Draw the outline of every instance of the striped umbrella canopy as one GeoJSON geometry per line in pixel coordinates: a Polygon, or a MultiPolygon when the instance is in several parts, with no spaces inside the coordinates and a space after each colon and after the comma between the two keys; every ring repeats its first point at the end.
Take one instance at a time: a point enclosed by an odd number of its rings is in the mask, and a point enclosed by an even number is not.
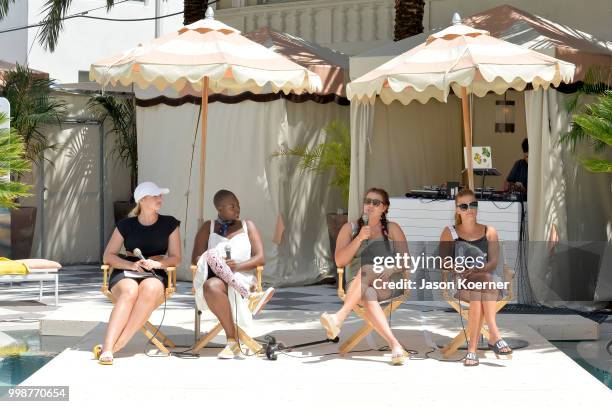
{"type": "MultiPolygon", "coordinates": [[[[547,88],[551,85],[557,86],[562,82],[568,83],[573,80],[575,65],[490,36],[488,31],[476,29],[462,24],[459,16],[456,12],[453,18],[453,25],[428,37],[426,42],[413,48],[351,82],[347,88],[347,95],[352,103],[374,103],[378,96],[385,105],[397,100],[403,104],[409,104],[413,99],[425,104],[431,97],[445,103],[451,90],[462,99],[465,141],[468,158],[472,156],[472,138],[467,95],[472,94],[481,97],[492,91],[501,95],[509,89],[524,90],[529,83],[534,89],[547,88]]],[[[469,187],[473,190],[473,175],[471,159],[467,159],[469,187]]]]}
{"type": "Polygon", "coordinates": [[[209,6],[204,19],[183,27],[176,31],[153,40],[147,44],[141,44],[118,55],[93,63],[90,68],[90,78],[104,86],[117,84],[128,85],[135,84],[141,88],[153,86],[160,90],[170,87],[181,91],[188,83],[195,89],[202,92],[202,135],[200,169],[200,186],[199,215],[203,217],[204,184],[206,148],[206,133],[208,92],[220,93],[249,92],[258,93],[280,92],[289,93],[316,92],[321,90],[321,80],[316,74],[259,44],[241,35],[239,31],[214,19],[213,10],[209,6]]]}

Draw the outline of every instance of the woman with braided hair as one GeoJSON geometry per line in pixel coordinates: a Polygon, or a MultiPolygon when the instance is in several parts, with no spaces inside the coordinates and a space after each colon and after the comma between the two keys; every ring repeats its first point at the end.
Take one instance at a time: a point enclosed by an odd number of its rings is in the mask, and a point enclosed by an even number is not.
{"type": "Polygon", "coordinates": [[[407,253],[408,249],[405,235],[397,223],[388,221],[386,217],[390,203],[388,194],[385,190],[378,188],[370,188],[367,192],[363,202],[363,215],[358,221],[345,224],[341,229],[338,236],[335,254],[335,261],[338,267],[344,267],[349,266],[345,275],[348,286],[347,293],[342,308],[334,314],[323,313],[320,318],[321,323],[325,328],[330,339],[335,338],[339,334],[342,324],[357,304],[362,305],[375,330],[386,340],[392,353],[391,357],[393,365],[400,365],[404,362],[406,353],[402,346],[392,332],[379,301],[387,300],[393,296],[393,290],[373,287],[376,280],[388,281],[402,276],[397,269],[387,269],[382,273],[376,273],[373,267],[373,258],[379,256],[393,256],[397,253],[407,253]]]}

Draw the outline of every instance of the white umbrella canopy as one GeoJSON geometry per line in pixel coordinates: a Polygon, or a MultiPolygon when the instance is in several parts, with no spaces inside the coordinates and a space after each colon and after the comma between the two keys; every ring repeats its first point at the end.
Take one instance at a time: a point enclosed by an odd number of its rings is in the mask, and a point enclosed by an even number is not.
{"type": "Polygon", "coordinates": [[[451,90],[462,99],[464,128],[468,158],[467,163],[469,186],[473,190],[473,176],[471,162],[472,138],[467,95],[471,93],[481,97],[490,92],[502,94],[509,89],[524,90],[529,83],[534,89],[547,88],[551,85],[557,86],[562,82],[568,83],[572,81],[575,69],[573,64],[519,46],[490,36],[488,31],[476,29],[462,24],[459,15],[455,13],[452,26],[429,36],[426,42],[400,55],[349,83],[346,94],[352,103],[368,103],[373,104],[378,96],[383,103],[389,104],[396,100],[406,105],[415,99],[424,104],[432,98],[445,103],[451,90]]]}
{"type": "Polygon", "coordinates": [[[527,85],[531,83],[535,90],[540,87],[546,88],[551,85],[557,86],[562,82],[570,83],[574,75],[575,65],[490,36],[487,31],[457,23],[445,29],[429,36],[426,42],[394,58],[350,83],[348,87],[348,97],[352,101],[373,103],[377,95],[386,105],[398,99],[403,105],[415,100],[425,104],[431,97],[445,103],[451,88],[458,96],[461,92],[461,87],[466,87],[468,93],[473,93],[480,97],[491,91],[501,95],[508,89],[524,90],[527,85]]]}
{"type": "Polygon", "coordinates": [[[90,78],[104,86],[119,83],[126,86],[134,83],[141,88],[153,86],[160,90],[170,87],[180,91],[188,84],[202,92],[202,120],[201,129],[202,135],[200,169],[199,220],[201,224],[203,214],[207,113],[209,91],[216,93],[233,93],[249,91],[255,93],[283,92],[287,93],[319,92],[322,87],[321,79],[316,74],[259,44],[241,35],[239,31],[213,18],[213,10],[209,7],[206,12],[206,18],[183,27],[177,31],[155,39],[147,44],[141,44],[118,55],[93,63],[90,68],[90,78]]]}
{"type": "Polygon", "coordinates": [[[212,9],[208,9],[206,18],[154,40],[147,44],[141,44],[121,54],[107,58],[92,64],[90,70],[90,78],[103,85],[120,83],[124,85],[135,84],[142,88],[153,86],[160,90],[170,87],[181,91],[189,82],[195,90],[202,90],[203,78],[209,78],[209,89],[216,93],[227,91],[251,91],[255,93],[262,91],[268,85],[272,87],[272,91],[290,93],[314,92],[321,89],[321,80],[317,75],[284,57],[241,35],[239,31],[213,18],[212,9]]]}

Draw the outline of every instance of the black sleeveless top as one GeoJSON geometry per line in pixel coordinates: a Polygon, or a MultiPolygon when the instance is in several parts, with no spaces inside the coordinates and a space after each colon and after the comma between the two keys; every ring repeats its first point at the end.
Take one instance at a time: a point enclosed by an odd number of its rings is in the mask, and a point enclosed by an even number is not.
{"type": "MultiPolygon", "coordinates": [[[[462,256],[471,255],[473,258],[476,253],[469,249],[472,247],[477,248],[483,255],[488,255],[487,225],[485,225],[484,235],[478,239],[474,240],[468,240],[464,239],[458,235],[458,233],[453,226],[454,234],[458,237],[454,238],[455,243],[454,248],[454,253],[455,257],[462,256]],[[457,242],[462,242],[458,244],[457,242]]],[[[451,228],[451,234],[453,231],[451,228]]]]}
{"type": "Polygon", "coordinates": [[[137,217],[129,217],[118,222],[116,226],[121,235],[123,236],[125,249],[132,252],[138,247],[145,258],[160,255],[165,255],[168,250],[168,239],[171,233],[180,225],[180,221],[172,216],[158,215],[158,219],[154,224],[146,226],[141,224],[137,217]]]}

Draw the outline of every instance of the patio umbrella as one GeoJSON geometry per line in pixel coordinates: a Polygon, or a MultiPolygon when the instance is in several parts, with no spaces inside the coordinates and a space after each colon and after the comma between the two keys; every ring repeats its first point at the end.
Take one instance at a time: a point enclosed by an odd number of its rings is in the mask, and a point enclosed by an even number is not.
{"type": "Polygon", "coordinates": [[[202,108],[199,213],[199,217],[203,217],[204,186],[208,95],[210,91],[215,93],[262,92],[279,92],[290,93],[315,92],[321,90],[321,80],[316,74],[257,43],[252,41],[241,35],[239,31],[214,19],[212,8],[208,7],[206,18],[181,28],[177,31],[158,38],[145,45],[141,44],[121,54],[97,62],[91,65],[90,78],[105,86],[119,83],[123,85],[135,84],[141,88],[153,86],[160,90],[170,87],[180,91],[188,84],[202,94],[202,108]]]}
{"type": "Polygon", "coordinates": [[[467,153],[468,186],[473,190],[472,151],[472,139],[468,100],[468,93],[481,97],[492,91],[498,94],[502,94],[509,89],[524,90],[529,83],[534,89],[547,88],[551,85],[557,86],[562,82],[568,83],[572,81],[575,69],[575,65],[490,36],[488,31],[476,29],[462,24],[459,16],[456,12],[453,17],[453,25],[429,36],[426,42],[413,48],[351,82],[347,89],[347,96],[352,102],[373,104],[378,95],[383,103],[389,104],[396,100],[406,105],[413,100],[425,103],[432,98],[445,102],[451,90],[461,98],[462,104],[465,142],[467,153]]]}

